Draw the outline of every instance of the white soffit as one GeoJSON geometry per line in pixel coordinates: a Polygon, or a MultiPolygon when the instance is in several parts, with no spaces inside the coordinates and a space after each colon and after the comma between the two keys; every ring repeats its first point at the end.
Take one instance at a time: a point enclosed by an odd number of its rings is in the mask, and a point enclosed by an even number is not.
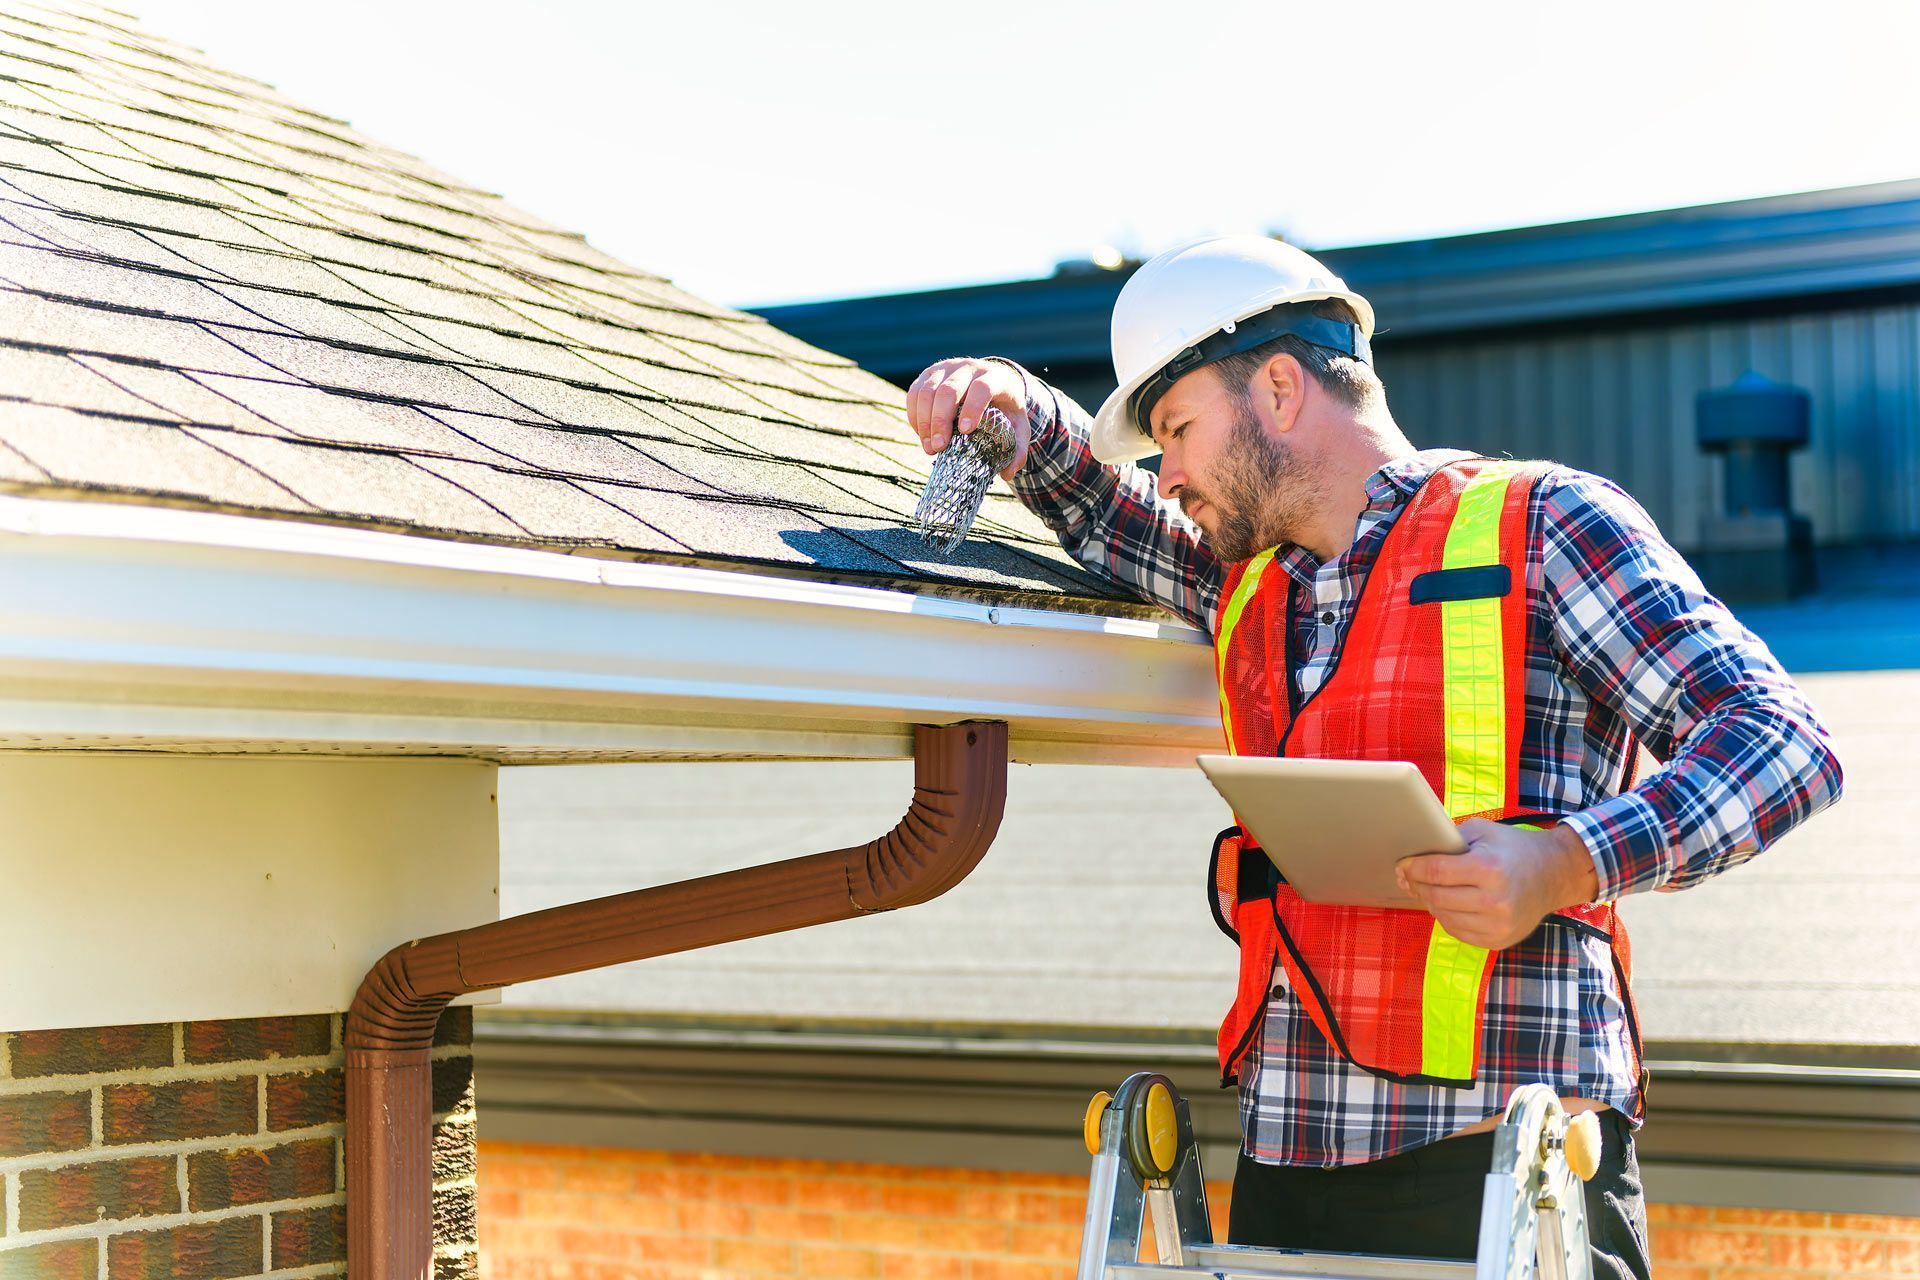
{"type": "Polygon", "coordinates": [[[1023,609],[745,573],[658,565],[185,510],[0,495],[0,750],[105,749],[179,752],[463,755],[510,763],[749,758],[880,758],[910,755],[910,725],[985,718],[1009,721],[1017,760],[1183,766],[1220,744],[1210,651],[1202,634],[1177,624],[1023,609]]]}

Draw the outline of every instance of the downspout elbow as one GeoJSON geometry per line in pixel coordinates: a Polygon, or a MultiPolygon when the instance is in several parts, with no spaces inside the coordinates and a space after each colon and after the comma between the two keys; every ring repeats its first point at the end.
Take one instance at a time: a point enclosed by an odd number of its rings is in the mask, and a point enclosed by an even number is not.
{"type": "Polygon", "coordinates": [[[431,1272],[431,1045],[439,1014],[458,995],[923,903],[949,890],[973,869],[990,846],[1005,810],[1008,764],[1007,726],[999,721],[915,728],[915,791],[907,813],[890,831],[867,844],[563,906],[402,944],[381,957],[362,982],[346,1017],[349,1273],[367,1280],[421,1280],[431,1272]]]}
{"type": "Polygon", "coordinates": [[[1002,722],[978,722],[939,729],[923,726],[916,729],[915,792],[908,812],[892,830],[850,854],[847,866],[849,897],[861,912],[880,912],[923,903],[946,892],[973,870],[993,840],[1004,812],[1008,770],[1007,726],[1002,722]]]}

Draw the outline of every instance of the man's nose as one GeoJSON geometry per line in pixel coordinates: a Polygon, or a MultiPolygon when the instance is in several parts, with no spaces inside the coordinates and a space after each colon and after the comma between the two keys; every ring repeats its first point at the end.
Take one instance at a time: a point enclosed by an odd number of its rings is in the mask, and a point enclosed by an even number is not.
{"type": "Polygon", "coordinates": [[[1160,493],[1167,497],[1177,499],[1186,482],[1183,463],[1170,451],[1164,451],[1158,471],[1160,493]]]}

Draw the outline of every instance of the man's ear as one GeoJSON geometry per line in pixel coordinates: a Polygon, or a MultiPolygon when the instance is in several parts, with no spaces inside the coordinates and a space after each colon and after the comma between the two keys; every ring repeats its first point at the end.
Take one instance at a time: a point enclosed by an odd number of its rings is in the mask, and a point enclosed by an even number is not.
{"type": "Polygon", "coordinates": [[[1268,407],[1273,427],[1282,434],[1291,431],[1296,424],[1304,406],[1309,376],[1296,356],[1280,351],[1269,359],[1255,383],[1255,388],[1268,407]]]}

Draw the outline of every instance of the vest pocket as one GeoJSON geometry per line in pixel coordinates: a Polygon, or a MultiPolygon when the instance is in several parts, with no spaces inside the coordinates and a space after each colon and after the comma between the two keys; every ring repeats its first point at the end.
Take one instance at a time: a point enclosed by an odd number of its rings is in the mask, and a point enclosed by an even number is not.
{"type": "Polygon", "coordinates": [[[1415,605],[1426,603],[1506,597],[1512,591],[1512,573],[1507,565],[1498,563],[1423,572],[1414,578],[1409,587],[1408,603],[1415,605]]]}

